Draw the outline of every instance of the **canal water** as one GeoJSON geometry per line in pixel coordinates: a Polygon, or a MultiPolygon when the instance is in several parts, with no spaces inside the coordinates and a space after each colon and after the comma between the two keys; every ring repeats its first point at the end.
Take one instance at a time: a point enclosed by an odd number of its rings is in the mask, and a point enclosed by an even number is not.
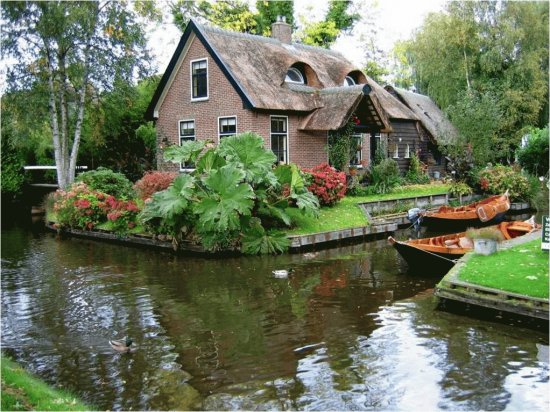
{"type": "Polygon", "coordinates": [[[196,258],[78,239],[62,239],[40,230],[14,226],[2,229],[1,324],[1,350],[49,383],[71,389],[89,403],[103,410],[547,410],[549,403],[548,333],[515,321],[511,324],[495,318],[482,320],[438,309],[431,292],[439,278],[407,273],[406,266],[384,239],[315,252],[271,257],[196,258]],[[137,346],[131,354],[114,353],[107,340],[129,335],[137,346]],[[273,276],[273,270],[288,270],[287,278],[273,276]]]}

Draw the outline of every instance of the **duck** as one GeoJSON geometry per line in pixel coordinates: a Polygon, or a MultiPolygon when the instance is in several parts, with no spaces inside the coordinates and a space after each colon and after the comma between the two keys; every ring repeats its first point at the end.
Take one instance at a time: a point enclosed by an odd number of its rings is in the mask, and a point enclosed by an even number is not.
{"type": "Polygon", "coordinates": [[[117,340],[109,340],[109,343],[114,350],[118,352],[120,352],[127,353],[131,351],[130,345],[131,346],[133,342],[132,338],[124,337],[123,339],[117,340]]]}

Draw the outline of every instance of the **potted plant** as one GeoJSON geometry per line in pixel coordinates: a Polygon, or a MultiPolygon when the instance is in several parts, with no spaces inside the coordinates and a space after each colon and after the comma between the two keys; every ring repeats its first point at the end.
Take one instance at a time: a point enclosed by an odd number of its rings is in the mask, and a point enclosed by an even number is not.
{"type": "Polygon", "coordinates": [[[469,229],[466,233],[466,237],[473,240],[474,246],[474,251],[479,254],[485,255],[489,255],[495,253],[497,249],[497,245],[500,241],[504,240],[504,236],[501,231],[494,227],[486,227],[488,228],[473,229],[469,229]]]}

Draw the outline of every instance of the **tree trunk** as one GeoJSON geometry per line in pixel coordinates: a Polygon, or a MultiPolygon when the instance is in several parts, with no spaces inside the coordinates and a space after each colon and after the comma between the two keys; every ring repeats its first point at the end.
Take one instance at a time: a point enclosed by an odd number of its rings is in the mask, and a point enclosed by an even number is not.
{"type": "Polygon", "coordinates": [[[47,51],[47,68],[48,76],[49,98],[49,102],[50,122],[52,130],[54,154],[57,170],[57,180],[59,188],[63,190],[67,187],[67,182],[64,176],[65,163],[62,154],[62,143],[60,138],[57,109],[55,88],[54,81],[54,73],[51,59],[51,55],[49,51],[47,51]]]}

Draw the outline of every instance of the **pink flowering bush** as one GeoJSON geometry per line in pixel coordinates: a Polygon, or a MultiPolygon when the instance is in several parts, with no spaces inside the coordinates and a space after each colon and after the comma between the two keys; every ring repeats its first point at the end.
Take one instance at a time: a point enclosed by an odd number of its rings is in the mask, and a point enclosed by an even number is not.
{"type": "Polygon", "coordinates": [[[154,193],[167,189],[172,182],[179,174],[175,172],[147,171],[143,177],[134,184],[134,189],[140,199],[145,200],[151,198],[154,193]]]}
{"type": "Polygon", "coordinates": [[[136,203],[132,200],[116,200],[113,196],[109,196],[106,201],[109,211],[107,214],[107,219],[113,224],[113,230],[117,233],[126,233],[129,229],[133,229],[136,225],[137,216],[140,210],[136,203]]]}
{"type": "Polygon", "coordinates": [[[82,181],[71,186],[69,190],[65,191],[59,190],[54,194],[54,212],[56,213],[59,226],[64,227],[78,228],[85,230],[91,230],[99,223],[106,220],[106,215],[108,207],[106,203],[108,196],[104,193],[92,190],[82,181]]]}
{"type": "Polygon", "coordinates": [[[114,231],[118,233],[124,233],[135,226],[137,215],[140,211],[134,200],[118,200],[114,197],[99,191],[93,190],[83,182],[79,182],[72,185],[69,190],[65,191],[59,190],[53,195],[54,201],[53,210],[57,217],[57,227],[65,227],[76,228],[86,230],[92,230],[100,224],[109,221],[113,223],[114,231]]]}
{"type": "Polygon", "coordinates": [[[308,190],[314,194],[318,199],[320,204],[328,206],[333,205],[343,198],[346,192],[346,177],[344,172],[338,172],[337,170],[326,163],[323,163],[311,169],[303,169],[309,175],[308,180],[309,181],[308,190]]]}

